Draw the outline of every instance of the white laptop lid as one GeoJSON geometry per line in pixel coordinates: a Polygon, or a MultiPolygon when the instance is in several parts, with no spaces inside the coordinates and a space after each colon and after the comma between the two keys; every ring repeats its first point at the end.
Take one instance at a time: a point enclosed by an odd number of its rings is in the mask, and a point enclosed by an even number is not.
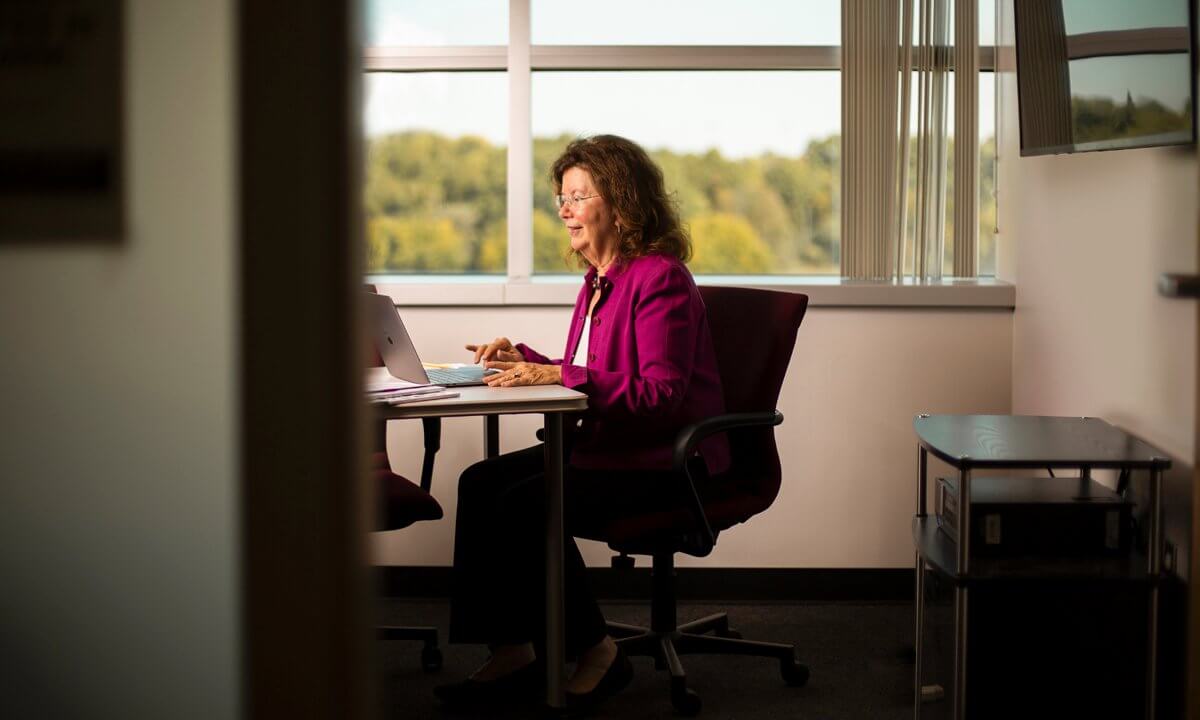
{"type": "Polygon", "coordinates": [[[390,374],[396,378],[415,383],[426,384],[430,382],[417,352],[402,322],[392,299],[388,296],[368,292],[368,321],[372,338],[390,374]]]}

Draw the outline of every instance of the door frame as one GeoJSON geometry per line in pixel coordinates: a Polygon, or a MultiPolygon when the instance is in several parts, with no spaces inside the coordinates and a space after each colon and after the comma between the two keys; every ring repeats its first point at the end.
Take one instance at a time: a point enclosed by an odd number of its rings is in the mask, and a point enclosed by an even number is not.
{"type": "Polygon", "coordinates": [[[294,0],[284,6],[263,0],[243,0],[237,6],[238,255],[240,262],[240,406],[242,714],[254,718],[365,718],[372,714],[365,514],[365,450],[357,299],[361,296],[360,109],[361,58],[357,1],[294,0]]]}

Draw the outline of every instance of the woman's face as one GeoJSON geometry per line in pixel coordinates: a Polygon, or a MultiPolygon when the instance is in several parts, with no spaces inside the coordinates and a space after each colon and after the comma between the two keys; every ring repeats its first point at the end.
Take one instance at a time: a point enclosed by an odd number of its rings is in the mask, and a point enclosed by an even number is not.
{"type": "Polygon", "coordinates": [[[616,230],[616,218],[610,206],[597,190],[588,171],[579,167],[572,167],[565,171],[562,178],[561,194],[567,198],[589,198],[573,202],[566,202],[558,211],[568,231],[572,248],[594,264],[608,260],[610,254],[618,246],[618,236],[616,230]]]}

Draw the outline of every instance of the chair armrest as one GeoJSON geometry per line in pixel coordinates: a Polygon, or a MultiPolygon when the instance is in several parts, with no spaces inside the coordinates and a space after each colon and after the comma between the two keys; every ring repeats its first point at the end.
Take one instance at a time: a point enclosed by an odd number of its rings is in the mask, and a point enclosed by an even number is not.
{"type": "Polygon", "coordinates": [[[683,492],[697,529],[697,535],[690,550],[699,556],[706,556],[715,545],[716,536],[710,525],[688,464],[699,442],[716,433],[736,428],[759,426],[776,427],[783,422],[783,415],[776,410],[771,412],[731,413],[708,418],[681,429],[676,437],[673,455],[673,466],[678,477],[683,479],[683,492]]]}
{"type": "Polygon", "coordinates": [[[717,433],[740,427],[767,426],[779,426],[783,421],[783,416],[778,410],[769,412],[729,413],[708,418],[685,427],[677,433],[673,453],[673,467],[677,470],[685,469],[687,461],[695,451],[697,445],[703,440],[717,433]]]}

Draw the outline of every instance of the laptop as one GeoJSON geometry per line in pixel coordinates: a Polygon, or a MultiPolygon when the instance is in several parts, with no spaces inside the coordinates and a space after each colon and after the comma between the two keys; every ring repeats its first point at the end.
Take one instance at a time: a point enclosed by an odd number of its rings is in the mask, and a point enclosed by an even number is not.
{"type": "Polygon", "coordinates": [[[368,321],[372,337],[389,373],[395,378],[419,384],[432,384],[450,387],[483,385],[484,368],[480,365],[473,365],[460,368],[436,369],[424,367],[390,297],[368,292],[368,321]]]}

